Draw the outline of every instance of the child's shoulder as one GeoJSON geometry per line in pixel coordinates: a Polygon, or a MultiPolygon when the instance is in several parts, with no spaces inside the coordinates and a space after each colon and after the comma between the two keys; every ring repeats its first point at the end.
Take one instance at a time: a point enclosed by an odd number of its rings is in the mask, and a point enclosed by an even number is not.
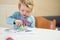
{"type": "Polygon", "coordinates": [[[18,14],[21,13],[17,11],[15,12],[14,13],[14,14],[18,14]]]}
{"type": "Polygon", "coordinates": [[[30,19],[34,19],[34,16],[30,15],[29,17],[30,19]]]}
{"type": "Polygon", "coordinates": [[[20,12],[19,11],[15,11],[14,13],[13,11],[13,15],[20,15],[20,12]]]}
{"type": "Polygon", "coordinates": [[[32,19],[33,18],[35,17],[31,15],[32,19]]]}

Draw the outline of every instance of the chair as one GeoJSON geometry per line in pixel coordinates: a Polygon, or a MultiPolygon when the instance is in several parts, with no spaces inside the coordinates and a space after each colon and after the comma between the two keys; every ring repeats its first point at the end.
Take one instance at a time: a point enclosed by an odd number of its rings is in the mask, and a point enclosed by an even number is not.
{"type": "Polygon", "coordinates": [[[36,28],[42,28],[47,29],[51,29],[55,30],[56,28],[56,20],[55,19],[53,20],[49,20],[43,17],[38,16],[36,17],[35,18],[35,24],[36,28]]]}

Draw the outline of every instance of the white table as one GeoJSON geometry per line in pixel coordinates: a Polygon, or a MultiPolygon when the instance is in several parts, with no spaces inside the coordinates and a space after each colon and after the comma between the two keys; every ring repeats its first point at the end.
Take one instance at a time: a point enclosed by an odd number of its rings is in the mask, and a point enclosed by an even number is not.
{"type": "Polygon", "coordinates": [[[31,30],[33,31],[29,32],[15,32],[17,33],[11,32],[6,32],[3,30],[7,28],[0,28],[0,40],[4,40],[9,37],[13,38],[15,40],[60,40],[60,31],[53,30],[43,29],[39,29],[35,28],[31,30]]]}

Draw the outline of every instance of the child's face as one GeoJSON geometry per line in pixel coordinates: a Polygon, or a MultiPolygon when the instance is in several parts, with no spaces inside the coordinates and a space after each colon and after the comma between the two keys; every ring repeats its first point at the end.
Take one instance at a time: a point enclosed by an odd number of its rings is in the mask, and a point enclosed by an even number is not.
{"type": "Polygon", "coordinates": [[[26,6],[25,4],[21,4],[20,11],[20,12],[23,17],[26,17],[30,15],[31,9],[26,6]]]}

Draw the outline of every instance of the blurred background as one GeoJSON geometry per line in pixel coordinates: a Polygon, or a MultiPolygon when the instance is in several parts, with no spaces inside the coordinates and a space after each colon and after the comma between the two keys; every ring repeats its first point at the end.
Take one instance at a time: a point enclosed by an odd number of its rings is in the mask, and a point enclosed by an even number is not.
{"type": "MultiPolygon", "coordinates": [[[[60,0],[33,0],[34,2],[34,8],[31,14],[34,16],[60,16],[60,0]]],[[[0,27],[11,27],[11,25],[8,25],[6,22],[7,17],[16,11],[18,11],[18,4],[19,0],[0,0],[0,27]]]]}

